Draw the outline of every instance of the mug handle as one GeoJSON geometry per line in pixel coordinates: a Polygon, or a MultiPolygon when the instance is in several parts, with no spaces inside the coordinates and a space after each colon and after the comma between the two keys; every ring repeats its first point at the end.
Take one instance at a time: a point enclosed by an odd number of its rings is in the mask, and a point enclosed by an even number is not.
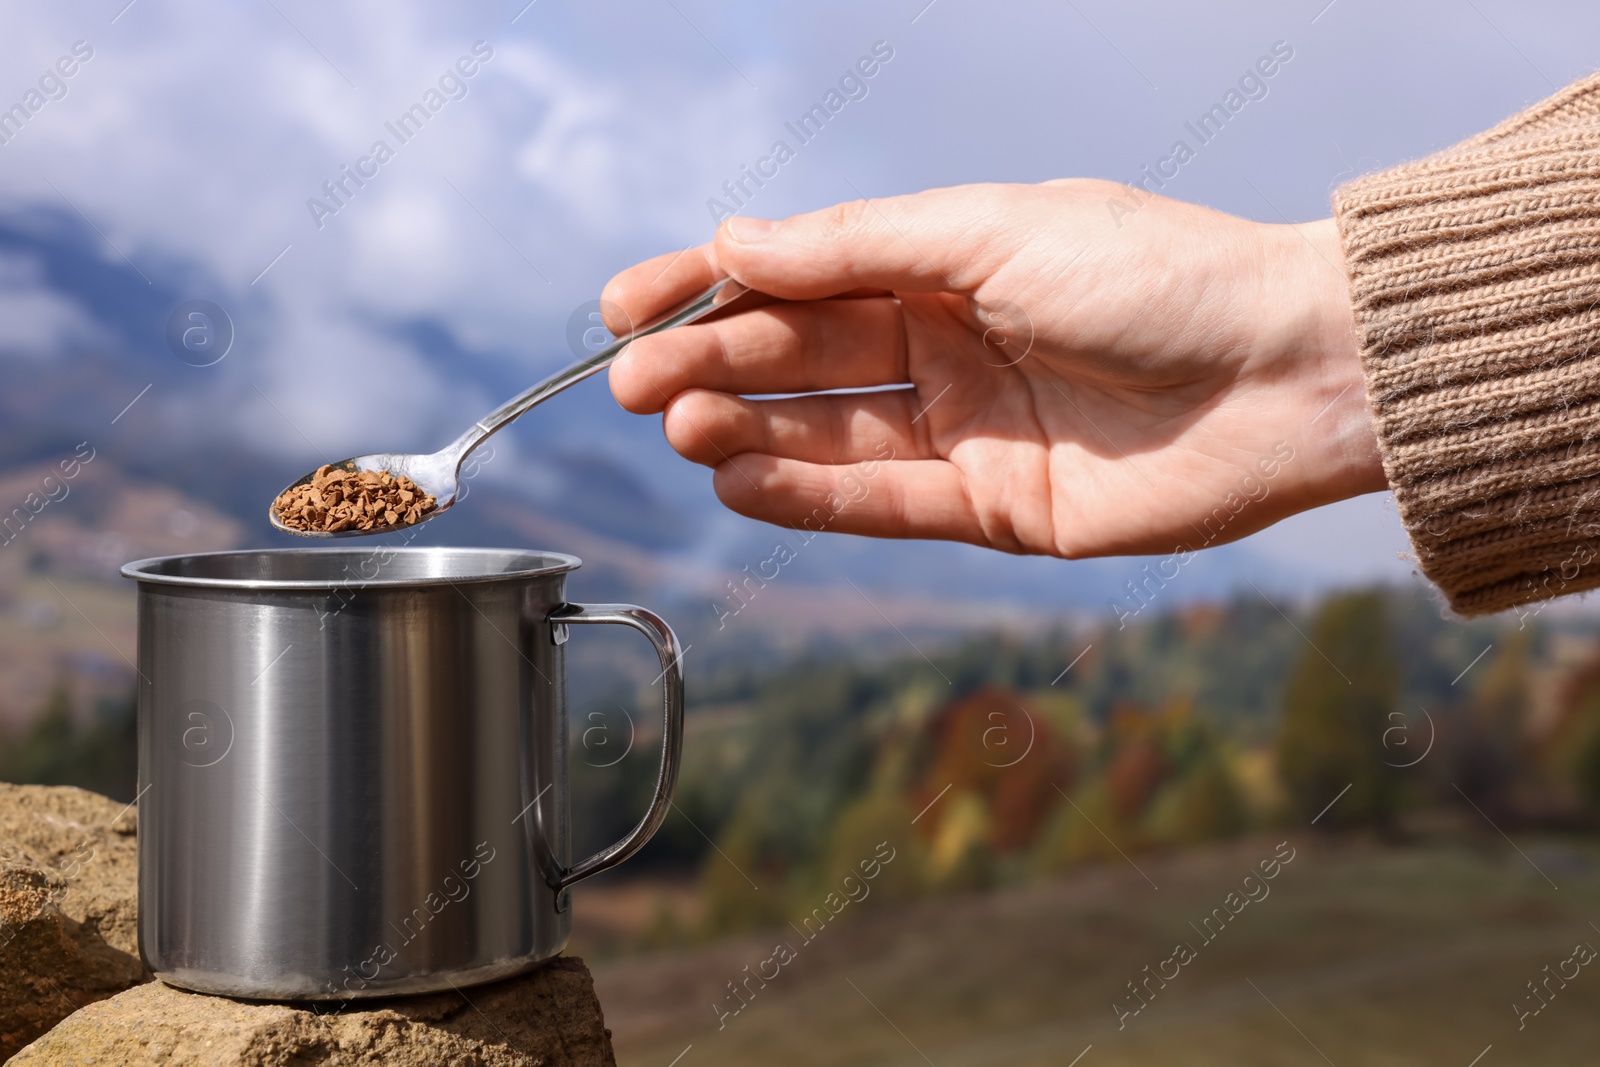
{"type": "Polygon", "coordinates": [[[658,829],[668,813],[681,762],[684,690],[679,641],[665,620],[645,608],[624,604],[568,604],[551,612],[552,636],[558,645],[565,642],[567,624],[620,624],[640,631],[651,641],[661,663],[664,694],[664,729],[662,754],[656,785],[649,808],[638,824],[621,840],[570,867],[558,867],[550,884],[557,893],[578,881],[622,863],[643,847],[658,829]]]}

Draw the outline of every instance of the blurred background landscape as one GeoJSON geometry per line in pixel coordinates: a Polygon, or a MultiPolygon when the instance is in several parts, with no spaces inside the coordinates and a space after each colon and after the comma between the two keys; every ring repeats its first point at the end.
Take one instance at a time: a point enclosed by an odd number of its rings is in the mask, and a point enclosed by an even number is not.
{"type": "MultiPolygon", "coordinates": [[[[626,417],[595,380],[495,438],[463,504],[413,542],[553,548],[583,557],[574,598],[643,602],[671,618],[688,647],[689,733],[676,810],[644,854],[578,892],[573,950],[589,959],[624,1064],[849,1063],[1475,1064],[1591,1063],[1600,978],[1568,960],[1600,934],[1600,615],[1581,601],[1469,624],[1450,618],[1412,570],[1391,500],[1378,495],[1305,514],[1150,581],[1149,560],[1059,561],[1005,557],[960,546],[817,537],[772,581],[748,581],[779,533],[721,510],[704,472],[674,457],[652,420],[626,417]],[[1269,895],[1234,912],[1244,877],[1279,856],[1269,895]],[[1172,976],[1175,942],[1196,955],[1172,976]]],[[[718,201],[765,217],[951,183],[1087,176],[1133,181],[1280,41],[1294,56],[1162,192],[1269,222],[1320,218],[1339,180],[1452,144],[1596,68],[1600,12],[1575,2],[1149,4],[917,1],[756,7],[711,2],[318,6],[299,0],[205,8],[155,0],[8,6],[0,20],[0,108],[23,104],[0,143],[0,780],[77,784],[132,799],[132,591],[116,568],[140,556],[289,543],[266,526],[265,503],[290,478],[324,460],[377,448],[431,450],[501,399],[591,347],[593,299],[614,270],[708,238],[718,201]],[[379,173],[321,216],[308,205],[480,40],[494,53],[379,173]],[[880,41],[894,56],[774,178],[734,206],[726,189],[880,41]],[[80,41],[93,54],[31,107],[27,94],[80,41]],[[181,341],[193,300],[211,304],[197,343],[181,341]]],[[[573,773],[580,848],[611,841],[644,809],[658,741],[647,649],[621,635],[573,641],[573,773]]]]}

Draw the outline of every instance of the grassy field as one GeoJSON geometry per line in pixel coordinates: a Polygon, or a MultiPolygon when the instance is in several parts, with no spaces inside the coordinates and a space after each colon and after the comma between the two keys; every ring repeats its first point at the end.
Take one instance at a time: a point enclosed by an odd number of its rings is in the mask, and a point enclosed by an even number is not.
{"type": "Polygon", "coordinates": [[[621,1064],[634,1067],[704,1067],[723,1064],[818,1065],[1194,1065],[1198,1067],[1401,1067],[1595,1064],[1600,1058],[1600,966],[1566,963],[1581,942],[1599,946],[1600,846],[1567,840],[1518,839],[1521,853],[1497,836],[1391,844],[1322,841],[1290,834],[1294,858],[1209,942],[1195,929],[1282,840],[1275,837],[1089,871],[1052,883],[880,909],[852,905],[808,943],[791,928],[696,947],[591,961],[621,1064]],[[783,940],[796,954],[764,988],[751,981],[743,1010],[719,1021],[717,1010],[738,1006],[725,983],[744,979],[783,940]],[[1112,1002],[1138,1006],[1126,983],[1145,979],[1145,965],[1177,974],[1163,988],[1152,979],[1143,1009],[1119,1022],[1112,1002]],[[1560,969],[1576,977],[1548,980],[1543,1010],[1520,1021],[1512,1006],[1539,1007],[1526,985],[1560,969]],[[1181,940],[1194,950],[1186,965],[1164,964],[1181,940]]]}

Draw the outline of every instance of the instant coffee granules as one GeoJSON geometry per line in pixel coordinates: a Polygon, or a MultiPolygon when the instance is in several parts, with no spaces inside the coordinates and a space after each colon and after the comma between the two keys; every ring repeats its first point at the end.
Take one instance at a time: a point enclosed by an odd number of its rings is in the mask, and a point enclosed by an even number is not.
{"type": "Polygon", "coordinates": [[[424,493],[409,477],[371,470],[356,471],[323,464],[313,475],[310,481],[285,490],[273,503],[273,510],[282,524],[290,529],[323,532],[337,532],[350,529],[368,530],[413,524],[436,507],[436,496],[424,493]]]}

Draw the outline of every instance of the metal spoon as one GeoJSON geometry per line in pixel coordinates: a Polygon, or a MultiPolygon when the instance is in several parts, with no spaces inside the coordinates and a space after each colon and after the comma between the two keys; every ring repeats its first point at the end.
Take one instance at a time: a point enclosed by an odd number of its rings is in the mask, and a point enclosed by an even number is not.
{"type": "MultiPolygon", "coordinates": [[[[701,320],[717,313],[731,313],[768,303],[774,298],[748,288],[730,278],[716,283],[702,294],[621,337],[603,349],[560,370],[486,415],[446,448],[431,454],[403,454],[375,453],[342,460],[329,465],[349,471],[374,471],[407,476],[425,493],[436,497],[436,508],[420,516],[416,523],[376,526],[369,529],[348,528],[337,532],[294,529],[281,522],[273,505],[269,505],[269,519],[276,529],[303,537],[326,538],[379,534],[414,526],[443,514],[457,502],[460,486],[459,471],[466,458],[489,437],[543,401],[609,366],[628,342],[636,338],[701,320]]],[[[284,491],[312,482],[315,470],[288,485],[284,491]]]]}

